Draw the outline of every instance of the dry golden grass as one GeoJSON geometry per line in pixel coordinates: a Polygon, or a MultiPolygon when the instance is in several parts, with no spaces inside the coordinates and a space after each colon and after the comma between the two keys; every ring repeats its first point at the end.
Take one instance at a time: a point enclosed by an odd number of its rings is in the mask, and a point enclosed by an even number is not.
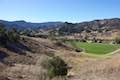
{"type": "MultiPolygon", "coordinates": [[[[53,51],[57,57],[58,56],[59,56],[67,62],[67,63],[73,68],[69,70],[68,76],[72,76],[68,79],[73,80],[119,80],[120,76],[120,55],[118,51],[117,53],[112,55],[111,57],[107,58],[99,58],[91,57],[88,55],[84,55],[84,53],[79,53],[72,51],[67,50],[64,48],[60,48],[54,45],[50,40],[46,40],[37,38],[31,39],[33,40],[28,39],[28,42],[24,43],[28,45],[28,46],[35,47],[34,50],[37,51],[33,54],[27,55],[23,57],[24,56],[15,55],[15,54],[11,52],[8,54],[12,53],[11,58],[14,57],[13,58],[12,62],[14,60],[18,62],[16,63],[15,61],[14,66],[8,67],[6,65],[6,67],[0,75],[0,80],[1,79],[3,79],[3,80],[8,78],[11,80],[50,80],[47,75],[45,70],[41,67],[41,62],[48,58],[48,56],[42,54],[48,53],[51,51],[53,51]],[[29,59],[25,59],[23,58],[27,58],[31,56],[32,57],[29,59]],[[30,62],[31,61],[32,64],[26,64],[26,63],[30,62]],[[32,62],[31,58],[34,60],[32,62]],[[1,77],[2,75],[4,77],[2,78],[1,77]],[[21,61],[22,59],[23,61],[22,63],[21,61]],[[18,57],[14,58],[16,56],[18,57]],[[31,60],[28,61],[26,60],[31,60]],[[32,58],[33,56],[34,58],[32,58]],[[34,65],[33,63],[34,61],[34,65]],[[21,60],[20,59],[21,57],[21,60]]],[[[56,77],[58,78],[54,78],[53,80],[67,80],[63,77],[56,77]]],[[[10,60],[9,58],[5,60],[10,60]]],[[[4,66],[3,64],[0,65],[4,66]]]]}

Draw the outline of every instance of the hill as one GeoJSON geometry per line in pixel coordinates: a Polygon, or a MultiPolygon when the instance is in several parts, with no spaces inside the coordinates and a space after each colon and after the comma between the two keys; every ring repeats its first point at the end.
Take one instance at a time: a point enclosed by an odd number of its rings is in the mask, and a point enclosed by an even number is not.
{"type": "MultiPolygon", "coordinates": [[[[78,51],[78,53],[72,46],[68,44],[65,44],[64,41],[60,40],[55,40],[47,38],[30,37],[21,35],[15,30],[11,28],[7,23],[8,26],[5,27],[12,29],[11,30],[7,30],[2,27],[3,25],[0,24],[0,80],[66,80],[65,77],[68,80],[119,80],[120,70],[120,51],[119,49],[113,52],[114,53],[104,57],[100,57],[89,55],[84,52],[84,49],[82,52],[78,51]],[[42,68],[42,63],[49,58],[55,57],[53,56],[58,56],[68,64],[69,66],[68,65],[69,70],[67,76],[66,76],[62,79],[57,77],[56,79],[46,79],[48,78],[48,74],[46,74],[46,69],[42,68]]],[[[98,32],[102,33],[105,31],[118,30],[119,33],[120,27],[120,19],[116,18],[112,19],[98,20],[88,22],[78,23],[70,23],[66,22],[61,25],[61,23],[59,28],[58,26],[54,27],[45,29],[41,28],[45,31],[48,32],[52,32],[59,33],[60,37],[62,35],[70,35],[76,33],[83,33],[87,31],[89,31],[86,33],[91,33],[96,31],[98,35],[98,32]],[[99,32],[99,30],[103,30],[101,31],[99,32]]],[[[17,24],[16,28],[19,29],[23,30],[23,28],[24,27],[28,25],[32,25],[33,24],[23,21],[16,21],[14,22],[10,22],[11,27],[13,23],[14,24],[17,24]],[[22,28],[20,25],[24,25],[22,28]],[[18,27],[18,23],[19,27],[18,27]]],[[[96,44],[92,43],[95,45],[92,45],[93,49],[95,49],[96,44]]],[[[110,45],[108,45],[103,48],[105,48],[110,45]]],[[[35,27],[34,29],[39,29],[35,27]]],[[[88,46],[88,44],[84,47],[88,46]]],[[[53,70],[53,68],[49,70],[53,70]]],[[[28,26],[27,28],[24,29],[28,29],[28,26]]],[[[58,65],[57,70],[59,67],[58,65]]],[[[76,44],[80,45],[77,43],[76,43],[76,44]]],[[[97,45],[101,46],[98,44],[97,44],[97,45]]],[[[112,45],[114,44],[109,44],[112,45]]]]}
{"type": "Polygon", "coordinates": [[[0,23],[4,24],[8,29],[15,28],[21,30],[27,29],[31,29],[35,30],[38,29],[51,28],[57,27],[59,25],[63,23],[61,22],[51,22],[39,23],[35,23],[27,22],[23,20],[17,21],[8,21],[0,20],[0,23]]]}
{"type": "MultiPolygon", "coordinates": [[[[10,48],[14,49],[12,50],[8,48],[6,48],[0,47],[0,79],[3,80],[49,80],[44,78],[48,77],[43,74],[44,70],[45,69],[41,68],[41,62],[47,59],[49,54],[49,56],[53,55],[59,56],[68,63],[71,67],[71,68],[68,74],[69,76],[70,77],[66,80],[90,80],[90,79],[95,80],[119,80],[119,70],[120,64],[119,66],[120,60],[120,52],[118,52],[110,57],[108,58],[96,58],[85,55],[81,53],[76,53],[75,51],[64,48],[66,47],[56,45],[54,42],[48,39],[46,39],[30,37],[23,36],[24,39],[20,41],[21,43],[22,44],[17,44],[10,48]],[[18,52],[14,51],[16,49],[18,49],[22,52],[18,52]],[[27,50],[27,48],[31,49],[32,50],[27,50]],[[24,47],[25,45],[26,47],[26,48],[24,47]],[[22,53],[23,52],[25,53],[22,53]]],[[[53,80],[64,80],[66,79],[60,79],[57,78],[53,80]]]]}
{"type": "Polygon", "coordinates": [[[118,18],[113,18],[111,19],[96,20],[92,21],[77,23],[67,23],[69,22],[64,23],[64,26],[63,24],[59,31],[60,34],[66,35],[67,34],[68,35],[74,33],[80,33],[84,31],[89,32],[96,31],[101,32],[105,31],[116,30],[114,29],[120,30],[120,19],[118,18]]]}
{"type": "Polygon", "coordinates": [[[10,21],[0,20],[0,23],[4,24],[6,27],[10,29],[10,28],[23,29],[42,29],[46,28],[44,29],[49,28],[60,28],[60,32],[64,32],[63,33],[65,32],[66,34],[73,33],[77,33],[83,31],[89,31],[87,32],[91,31],[100,30],[98,31],[105,30],[120,29],[120,18],[113,18],[111,19],[96,20],[90,21],[77,23],[61,22],[51,22],[37,23],[27,22],[23,20],[17,21],[10,21]]]}

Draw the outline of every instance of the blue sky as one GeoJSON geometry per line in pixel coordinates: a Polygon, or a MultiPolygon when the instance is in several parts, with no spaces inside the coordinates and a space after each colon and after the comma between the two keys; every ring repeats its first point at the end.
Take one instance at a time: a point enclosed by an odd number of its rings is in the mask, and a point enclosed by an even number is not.
{"type": "Polygon", "coordinates": [[[29,22],[41,22],[56,21],[60,21],[77,22],[88,21],[96,19],[112,18],[116,17],[120,18],[120,0],[0,0],[0,19],[12,21],[17,20],[25,20],[29,22]]]}

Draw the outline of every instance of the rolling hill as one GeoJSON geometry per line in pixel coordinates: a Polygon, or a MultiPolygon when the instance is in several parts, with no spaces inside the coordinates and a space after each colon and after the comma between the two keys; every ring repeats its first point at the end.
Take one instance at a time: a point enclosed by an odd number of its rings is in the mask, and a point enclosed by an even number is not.
{"type": "Polygon", "coordinates": [[[65,34],[63,35],[67,34],[68,35],[74,33],[81,33],[82,31],[89,32],[95,31],[99,32],[106,31],[116,30],[120,30],[120,18],[114,18],[110,19],[106,19],[100,20],[95,20],[86,22],[76,23],[67,23],[69,22],[63,23],[65,24],[61,27],[60,28],[59,30],[60,34],[65,34]]]}
{"type": "Polygon", "coordinates": [[[10,21],[0,20],[0,23],[4,24],[8,29],[14,28],[22,30],[25,29],[38,29],[39,27],[39,29],[43,28],[41,29],[46,28],[51,28],[56,27],[61,24],[63,23],[61,22],[51,22],[39,23],[35,23],[27,22],[23,20],[17,21],[10,21]]]}

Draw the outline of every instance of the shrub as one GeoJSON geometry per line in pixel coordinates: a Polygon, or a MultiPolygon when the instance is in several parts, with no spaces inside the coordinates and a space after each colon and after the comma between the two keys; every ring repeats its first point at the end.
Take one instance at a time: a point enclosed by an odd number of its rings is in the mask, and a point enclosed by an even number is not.
{"type": "Polygon", "coordinates": [[[11,29],[13,30],[7,31],[7,36],[9,41],[14,42],[19,42],[17,41],[21,38],[20,37],[16,29],[15,28],[11,29]]]}
{"type": "Polygon", "coordinates": [[[46,64],[42,64],[43,67],[47,69],[48,73],[48,76],[51,78],[58,76],[66,76],[68,71],[68,67],[66,63],[59,57],[57,56],[58,57],[53,57],[49,59],[45,62],[44,63],[46,64]]]}
{"type": "Polygon", "coordinates": [[[76,48],[75,51],[78,52],[82,52],[83,50],[84,49],[76,48]]]}
{"type": "Polygon", "coordinates": [[[81,39],[80,42],[87,42],[87,40],[83,39],[81,39]]]}
{"type": "Polygon", "coordinates": [[[116,44],[120,44],[120,38],[116,38],[115,41],[116,44]]]}
{"type": "Polygon", "coordinates": [[[63,42],[60,40],[58,40],[54,43],[58,46],[63,46],[63,42]]]}
{"type": "Polygon", "coordinates": [[[20,37],[16,29],[13,29],[9,30],[5,29],[4,25],[1,25],[0,23],[0,45],[5,46],[7,46],[7,43],[10,42],[18,42],[20,38],[20,37]]]}

